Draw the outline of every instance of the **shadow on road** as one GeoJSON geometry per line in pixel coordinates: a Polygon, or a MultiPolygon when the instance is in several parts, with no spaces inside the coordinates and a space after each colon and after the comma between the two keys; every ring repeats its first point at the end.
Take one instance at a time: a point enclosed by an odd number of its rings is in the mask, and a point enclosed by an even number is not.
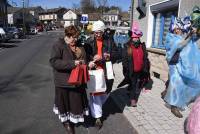
{"type": "Polygon", "coordinates": [[[130,104],[130,98],[128,88],[128,86],[126,87],[119,88],[114,91],[110,94],[115,101],[117,104],[118,102],[118,106],[121,111],[123,111],[125,107],[125,106],[129,106],[130,104]]]}
{"type": "Polygon", "coordinates": [[[20,40],[12,40],[8,41],[8,43],[19,43],[23,41],[20,40]]]}
{"type": "MultiPolygon", "coordinates": [[[[113,102],[112,97],[109,97],[106,101],[103,106],[103,114],[102,121],[104,121],[111,115],[113,115],[117,113],[121,113],[124,112],[120,110],[117,105],[113,102]]],[[[91,115],[90,113],[89,116],[86,117],[85,120],[86,118],[86,122],[85,124],[87,128],[92,127],[96,126],[95,125],[95,120],[91,115]]]]}
{"type": "Polygon", "coordinates": [[[19,47],[16,45],[12,45],[8,44],[10,45],[6,44],[0,44],[0,48],[8,48],[19,47]]]}

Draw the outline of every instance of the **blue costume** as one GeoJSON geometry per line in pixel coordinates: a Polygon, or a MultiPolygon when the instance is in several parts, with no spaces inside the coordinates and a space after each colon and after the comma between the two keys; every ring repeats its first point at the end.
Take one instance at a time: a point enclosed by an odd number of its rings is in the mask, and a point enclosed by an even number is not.
{"type": "Polygon", "coordinates": [[[184,47],[183,48],[180,44],[184,39],[182,36],[173,34],[172,33],[168,33],[166,37],[166,58],[168,63],[170,62],[173,56],[177,50],[180,50],[180,53],[177,64],[169,64],[169,74],[170,80],[168,88],[167,93],[164,99],[167,103],[173,106],[183,109],[192,101],[196,99],[200,94],[200,51],[196,43],[195,37],[191,37],[186,43],[188,44],[184,47]]]}

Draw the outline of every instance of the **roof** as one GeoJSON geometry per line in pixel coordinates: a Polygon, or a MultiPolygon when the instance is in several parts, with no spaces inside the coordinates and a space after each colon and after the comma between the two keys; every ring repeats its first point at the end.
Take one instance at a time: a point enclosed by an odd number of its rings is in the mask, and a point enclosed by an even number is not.
{"type": "Polygon", "coordinates": [[[64,10],[62,9],[68,10],[66,8],[61,7],[57,8],[47,9],[46,13],[47,12],[54,12],[55,13],[59,11],[60,10],[64,10]]]}
{"type": "Polygon", "coordinates": [[[59,12],[60,10],[64,10],[69,11],[67,9],[63,7],[61,7],[57,8],[47,9],[46,11],[39,13],[42,14],[55,13],[59,12]]]}
{"type": "Polygon", "coordinates": [[[102,16],[98,13],[88,13],[88,19],[89,21],[93,21],[100,20],[102,18],[99,16],[102,16]]]}
{"type": "Polygon", "coordinates": [[[22,8],[18,7],[7,7],[7,10],[8,14],[14,13],[20,10],[22,8]]]}
{"type": "Polygon", "coordinates": [[[31,10],[36,11],[37,10],[42,12],[43,11],[45,10],[40,6],[35,6],[37,7],[28,7],[28,10],[31,10]]]}
{"type": "Polygon", "coordinates": [[[67,11],[72,11],[74,13],[78,15],[81,15],[80,11],[71,9],[66,9],[66,12],[65,13],[69,12],[67,11]]]}
{"type": "Polygon", "coordinates": [[[130,19],[130,14],[127,12],[122,12],[123,13],[120,13],[121,17],[122,18],[120,19],[125,21],[130,19]]]}
{"type": "Polygon", "coordinates": [[[119,10],[111,10],[105,13],[103,14],[106,15],[118,15],[119,14],[119,10]]]}

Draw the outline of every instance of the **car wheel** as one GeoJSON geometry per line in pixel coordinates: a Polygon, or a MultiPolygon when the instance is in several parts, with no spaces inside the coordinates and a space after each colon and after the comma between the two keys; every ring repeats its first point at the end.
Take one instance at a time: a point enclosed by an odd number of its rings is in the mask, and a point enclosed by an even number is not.
{"type": "Polygon", "coordinates": [[[19,37],[19,35],[15,34],[14,37],[16,39],[20,38],[19,37]]]}

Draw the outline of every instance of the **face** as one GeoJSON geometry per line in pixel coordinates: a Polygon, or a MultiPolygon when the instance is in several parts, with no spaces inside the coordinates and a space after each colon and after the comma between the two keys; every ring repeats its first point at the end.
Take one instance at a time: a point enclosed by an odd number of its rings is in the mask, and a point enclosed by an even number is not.
{"type": "Polygon", "coordinates": [[[139,40],[139,38],[137,37],[132,37],[132,40],[135,41],[139,40]]]}
{"type": "Polygon", "coordinates": [[[69,36],[71,37],[65,36],[65,42],[70,45],[75,45],[75,44],[77,40],[77,36],[69,36]]]}
{"type": "Polygon", "coordinates": [[[95,31],[94,34],[95,38],[98,39],[102,39],[103,32],[101,31],[95,31]]]}
{"type": "Polygon", "coordinates": [[[181,29],[179,28],[175,28],[174,33],[178,35],[181,35],[182,33],[181,29]]]}

